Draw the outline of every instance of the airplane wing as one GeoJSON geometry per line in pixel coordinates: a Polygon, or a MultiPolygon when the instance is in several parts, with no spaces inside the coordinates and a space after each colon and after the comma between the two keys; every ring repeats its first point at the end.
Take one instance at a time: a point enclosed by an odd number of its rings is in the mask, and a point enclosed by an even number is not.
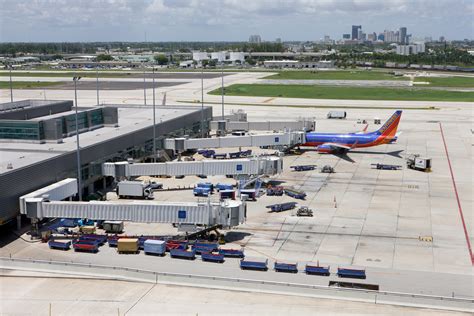
{"type": "Polygon", "coordinates": [[[342,144],[334,143],[325,143],[320,146],[328,146],[334,150],[348,150],[352,149],[352,147],[343,145],[342,144]]]}

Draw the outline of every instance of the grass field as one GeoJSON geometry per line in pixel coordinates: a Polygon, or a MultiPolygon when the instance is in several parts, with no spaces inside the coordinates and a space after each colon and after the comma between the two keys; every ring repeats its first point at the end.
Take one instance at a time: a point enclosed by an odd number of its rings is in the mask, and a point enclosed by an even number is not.
{"type": "Polygon", "coordinates": [[[346,71],[340,70],[342,71],[282,71],[277,74],[265,77],[264,79],[278,79],[301,80],[308,80],[312,79],[317,80],[410,80],[406,77],[396,76],[392,75],[387,72],[375,71],[360,70],[346,71]]]}
{"type": "Polygon", "coordinates": [[[416,79],[415,77],[415,82],[429,82],[430,84],[426,86],[441,87],[458,87],[473,88],[474,86],[474,77],[417,77],[416,79]]]}
{"type": "MultiPolygon", "coordinates": [[[[72,72],[58,72],[51,71],[49,72],[12,72],[12,77],[69,77],[73,78],[76,74],[82,77],[91,77],[96,78],[96,71],[92,72],[82,71],[76,73],[72,72]]],[[[103,72],[99,72],[99,76],[102,78],[124,78],[131,77],[133,78],[140,74],[140,72],[121,72],[113,73],[103,72]]],[[[9,76],[9,72],[0,72],[0,76],[9,76]]]]}
{"type": "MultiPolygon", "coordinates": [[[[332,99],[375,100],[397,100],[442,101],[449,101],[472,102],[474,99],[474,92],[465,92],[404,88],[378,88],[338,87],[295,85],[236,84],[225,88],[225,94],[232,96],[251,96],[274,97],[299,98],[326,99],[332,99]]],[[[210,92],[209,94],[220,95],[220,88],[210,92]]]]}
{"type": "MultiPolygon", "coordinates": [[[[54,86],[64,84],[61,82],[33,82],[17,81],[13,81],[12,83],[13,89],[23,89],[38,88],[54,86]]],[[[10,87],[10,82],[6,81],[0,81],[0,89],[9,89],[10,87]]]]}

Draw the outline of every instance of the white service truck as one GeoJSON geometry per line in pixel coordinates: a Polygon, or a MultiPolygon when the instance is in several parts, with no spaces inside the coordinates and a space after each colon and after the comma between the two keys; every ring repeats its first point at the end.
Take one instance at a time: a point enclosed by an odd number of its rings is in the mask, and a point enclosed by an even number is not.
{"type": "Polygon", "coordinates": [[[346,119],[347,114],[346,111],[330,111],[327,115],[327,119],[346,119]]]}
{"type": "Polygon", "coordinates": [[[150,184],[145,182],[139,181],[120,181],[117,186],[117,195],[121,198],[128,198],[149,199],[153,199],[153,190],[150,186],[150,184]]]}
{"type": "Polygon", "coordinates": [[[414,155],[409,155],[407,158],[407,167],[411,169],[423,171],[431,171],[431,158],[421,157],[421,156],[417,154],[412,154],[414,155]]]}

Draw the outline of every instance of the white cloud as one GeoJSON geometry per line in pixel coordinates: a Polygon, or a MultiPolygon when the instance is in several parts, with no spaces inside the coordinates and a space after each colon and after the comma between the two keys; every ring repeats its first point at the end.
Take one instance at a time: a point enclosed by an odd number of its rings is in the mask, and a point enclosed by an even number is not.
{"type": "MultiPolygon", "coordinates": [[[[58,32],[62,29],[104,29],[111,33],[113,27],[128,28],[132,29],[150,27],[171,29],[175,28],[195,30],[211,26],[230,27],[252,28],[257,31],[264,27],[285,33],[292,24],[301,25],[305,20],[309,27],[320,21],[329,21],[335,25],[318,25],[326,29],[337,28],[339,23],[347,24],[346,29],[352,24],[374,24],[383,25],[389,21],[399,20],[399,25],[406,23],[419,24],[421,28],[427,26],[420,24],[438,20],[435,24],[439,24],[439,20],[448,21],[445,26],[448,30],[457,24],[466,25],[472,18],[474,0],[383,0],[252,0],[248,1],[236,0],[0,0],[0,41],[5,33],[10,34],[16,28],[30,28],[32,33],[48,29],[53,29],[58,32]]],[[[472,34],[472,29],[464,32],[472,34]]],[[[441,28],[440,24],[433,27],[441,28]]]]}

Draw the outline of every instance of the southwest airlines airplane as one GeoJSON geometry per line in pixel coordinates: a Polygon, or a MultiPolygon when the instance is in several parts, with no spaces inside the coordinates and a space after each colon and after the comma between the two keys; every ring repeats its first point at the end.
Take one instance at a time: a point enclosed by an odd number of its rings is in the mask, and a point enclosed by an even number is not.
{"type": "Polygon", "coordinates": [[[379,145],[392,143],[396,141],[398,137],[397,128],[401,118],[402,110],[397,110],[378,131],[367,133],[351,133],[347,134],[327,133],[321,133],[311,132],[306,134],[306,143],[301,146],[307,146],[316,147],[316,150],[321,153],[331,153],[336,154],[345,153],[352,149],[357,148],[370,147],[379,145]]]}

